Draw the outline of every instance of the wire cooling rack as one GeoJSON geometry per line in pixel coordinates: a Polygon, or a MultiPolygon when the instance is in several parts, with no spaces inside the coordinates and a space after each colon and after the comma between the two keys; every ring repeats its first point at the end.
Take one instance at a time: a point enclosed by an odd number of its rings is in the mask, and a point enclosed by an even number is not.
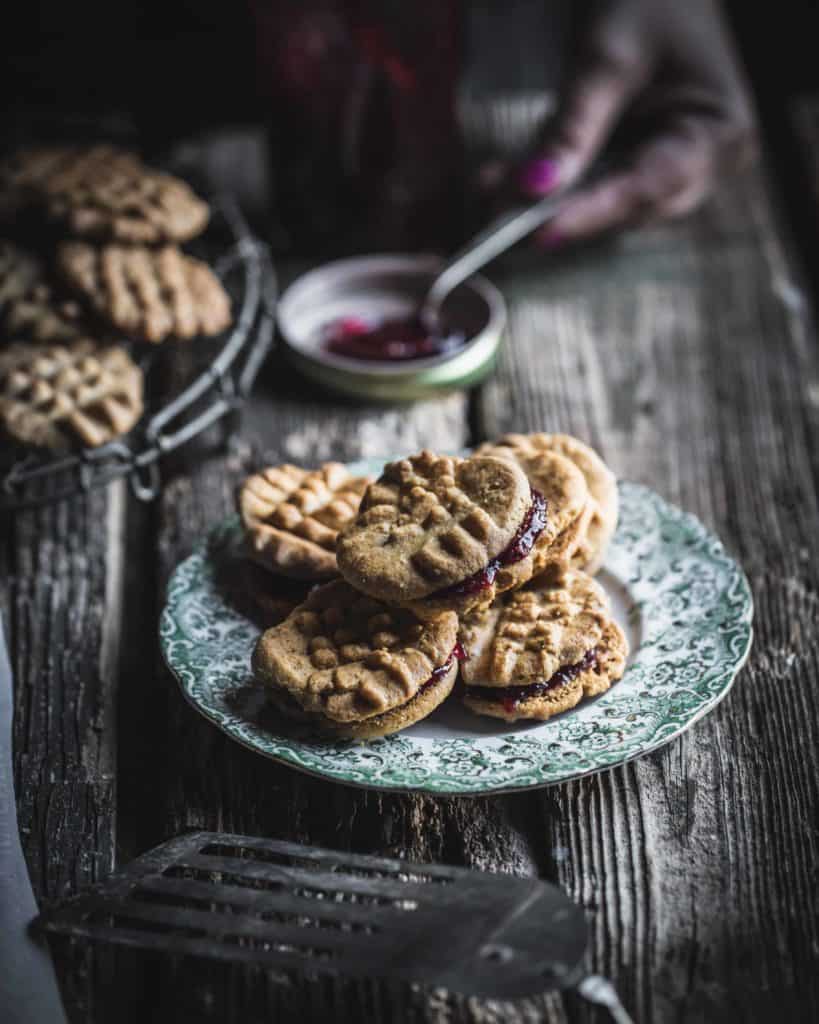
{"type": "Polygon", "coordinates": [[[208,261],[231,295],[234,318],[232,329],[216,338],[166,344],[146,351],[147,346],[131,346],[132,356],[142,365],[146,381],[146,410],[142,420],[128,436],[103,445],[57,456],[7,444],[0,453],[0,510],[20,509],[51,503],[106,484],[115,479],[127,476],[137,497],[146,501],[155,497],[159,487],[159,460],[240,408],[272,343],[277,283],[266,247],[253,236],[236,203],[229,196],[211,198],[212,216],[207,232],[190,248],[198,256],[208,261]]]}

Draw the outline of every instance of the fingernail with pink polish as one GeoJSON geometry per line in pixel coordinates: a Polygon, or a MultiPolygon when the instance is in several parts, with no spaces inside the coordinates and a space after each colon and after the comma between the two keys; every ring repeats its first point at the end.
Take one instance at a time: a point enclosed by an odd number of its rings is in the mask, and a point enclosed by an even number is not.
{"type": "Polygon", "coordinates": [[[554,189],[558,183],[559,171],[557,161],[550,158],[543,158],[530,161],[522,166],[518,179],[519,187],[525,192],[536,195],[543,195],[554,189]]]}

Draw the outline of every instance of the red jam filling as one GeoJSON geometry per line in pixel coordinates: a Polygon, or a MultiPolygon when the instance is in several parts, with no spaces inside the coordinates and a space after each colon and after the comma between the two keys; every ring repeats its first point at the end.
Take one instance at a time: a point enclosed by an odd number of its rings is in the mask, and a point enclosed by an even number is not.
{"type": "Polygon", "coordinates": [[[593,648],[576,664],[562,667],[548,680],[524,686],[499,688],[494,687],[469,686],[466,691],[467,695],[481,700],[501,703],[505,711],[511,713],[524,702],[567,684],[585,670],[596,667],[598,655],[597,649],[593,648]]]}
{"type": "Polygon", "coordinates": [[[466,333],[461,330],[448,330],[441,333],[430,333],[423,325],[418,317],[399,318],[370,321],[356,317],[344,317],[327,325],[322,333],[323,347],[327,352],[353,359],[379,361],[406,361],[440,355],[460,348],[466,343],[466,333]]]}
{"type": "Polygon", "coordinates": [[[452,666],[454,661],[467,661],[468,655],[465,649],[459,641],[457,641],[447,662],[438,668],[434,670],[428,680],[422,685],[414,696],[416,697],[436,683],[448,673],[452,666]]]}
{"type": "Polygon", "coordinates": [[[500,569],[504,566],[516,563],[527,557],[547,522],[547,502],[541,493],[531,488],[531,505],[521,525],[509,545],[498,555],[487,563],[485,568],[458,583],[438,591],[429,596],[435,599],[446,599],[475,594],[492,586],[500,569]]]}

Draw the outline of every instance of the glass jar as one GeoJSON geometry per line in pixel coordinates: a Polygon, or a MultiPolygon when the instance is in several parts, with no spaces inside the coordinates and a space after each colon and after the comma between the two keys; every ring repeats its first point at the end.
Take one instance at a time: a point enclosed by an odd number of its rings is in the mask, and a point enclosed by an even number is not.
{"type": "Polygon", "coordinates": [[[454,0],[254,0],[260,90],[271,107],[270,136],[276,212],[275,248],[314,256],[378,250],[448,249],[460,239],[462,152],[456,110],[456,92],[461,60],[461,4],[454,0]]]}

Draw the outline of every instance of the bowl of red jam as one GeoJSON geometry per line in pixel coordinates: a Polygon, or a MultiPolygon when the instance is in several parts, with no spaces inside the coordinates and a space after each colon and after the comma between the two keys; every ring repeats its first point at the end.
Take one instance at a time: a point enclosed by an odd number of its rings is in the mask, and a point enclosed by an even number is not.
{"type": "Polygon", "coordinates": [[[277,309],[277,324],[281,343],[290,361],[304,374],[331,390],[378,401],[413,400],[475,383],[491,371],[505,327],[506,311],[502,294],[487,280],[477,275],[449,294],[442,308],[438,327],[430,332],[420,320],[419,307],[441,263],[434,256],[378,255],[337,261],[311,271],[294,281],[281,297],[277,309]]]}

